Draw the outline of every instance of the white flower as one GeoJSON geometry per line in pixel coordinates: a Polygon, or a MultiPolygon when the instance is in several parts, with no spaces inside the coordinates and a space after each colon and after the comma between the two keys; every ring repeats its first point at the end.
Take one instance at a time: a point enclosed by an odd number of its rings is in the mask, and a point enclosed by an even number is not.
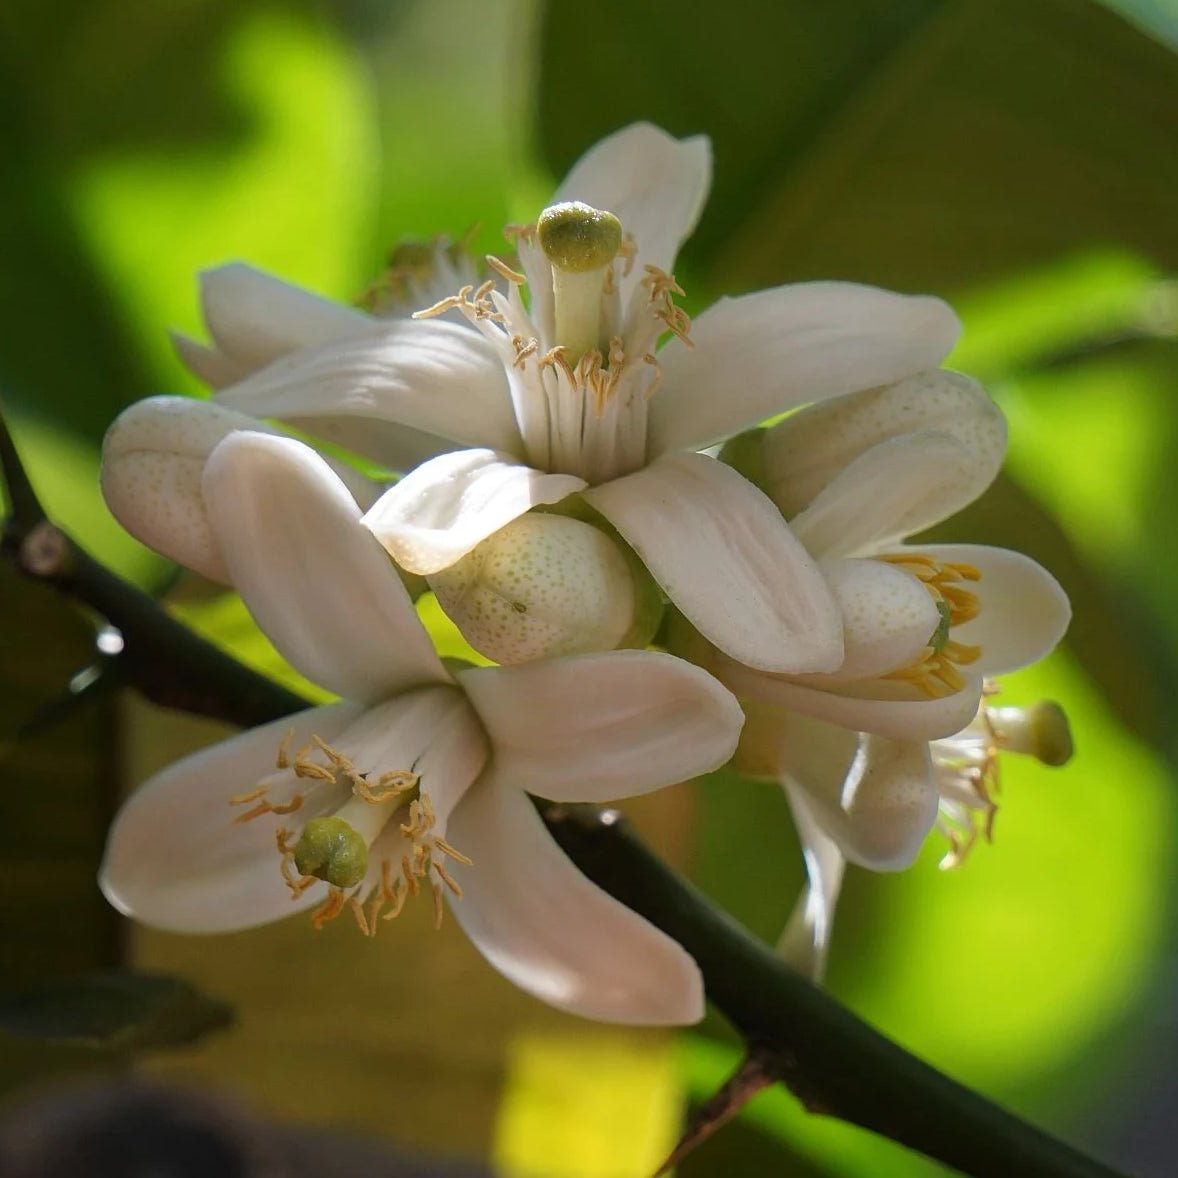
{"type": "Polygon", "coordinates": [[[520,986],[552,1004],[591,1018],[638,1023],[690,1023],[703,1013],[699,970],[677,944],[587,880],[553,842],[523,790],[559,801],[602,801],[649,791],[707,770],[731,756],[743,718],[732,696],[700,670],[663,653],[628,651],[501,667],[447,671],[437,657],[390,562],[358,520],[361,511],[322,458],[295,440],[237,431],[220,443],[206,463],[202,482],[205,511],[219,558],[258,622],[294,666],[345,699],[245,733],[165,769],[130,798],[114,823],[102,872],[102,888],[119,909],[152,925],[194,933],[246,928],[315,906],[317,922],[348,910],[368,933],[421,888],[451,895],[455,917],[492,964],[520,986]]]}
{"type": "Polygon", "coordinates": [[[978,732],[1006,734],[986,744],[985,758],[1006,739],[1021,751],[1032,751],[1011,713],[980,708],[985,678],[1011,671],[1043,658],[1061,638],[1071,617],[1067,598],[1054,578],[1035,562],[1013,551],[970,544],[902,544],[904,537],[940,522],[976,498],[995,477],[1005,452],[1005,424],[982,387],[957,373],[932,372],[803,410],[733,448],[761,481],[829,578],[844,615],[846,663],[832,675],[772,676],[705,649],[693,655],[744,699],[748,720],[738,761],[749,772],[783,782],[805,855],[809,887],[782,941],[787,956],[820,976],[845,861],[885,872],[907,868],[938,821],[959,851],[972,838],[975,814],[986,810],[985,776],[962,750],[979,751],[978,732]]]}
{"type": "Polygon", "coordinates": [[[1054,578],[1033,560],[1007,549],[969,544],[903,544],[904,537],[947,519],[978,496],[996,476],[1005,451],[1005,425],[999,411],[979,384],[959,374],[935,371],[803,410],[761,434],[763,484],[829,579],[844,618],[846,659],[835,672],[818,675],[771,675],[722,655],[699,659],[738,693],[850,729],[896,740],[927,741],[960,731],[977,712],[983,678],[1012,671],[1044,657],[1062,637],[1071,616],[1067,598],[1054,578]]]}
{"type": "Polygon", "coordinates": [[[579,492],[631,544],[670,599],[713,643],[744,664],[779,672],[833,671],[843,660],[840,617],[814,562],[764,495],[729,467],[694,451],[789,408],[902,378],[939,363],[956,339],[958,322],[944,302],[843,283],[800,284],[719,301],[690,326],[671,300],[677,290],[669,273],[678,247],[694,224],[710,183],[710,149],[702,137],[679,142],[641,123],[603,140],[578,163],[556,192],[555,204],[580,201],[616,216],[625,235],[620,257],[575,275],[562,268],[588,256],[562,257],[531,228],[515,234],[524,275],[497,264],[509,290],[469,289],[437,310],[462,309],[477,328],[429,319],[372,324],[290,293],[271,317],[257,314],[265,283],[259,276],[206,286],[206,311],[222,351],[232,335],[246,352],[251,339],[321,342],[284,356],[221,392],[222,403],[252,415],[280,418],[400,470],[433,453],[372,508],[365,521],[404,568],[427,576],[446,569],[490,535],[532,508],[579,492]],[[668,330],[676,337],[656,355],[657,340],[668,330]],[[525,278],[532,293],[528,308],[519,293],[525,278]],[[239,306],[250,329],[236,328],[239,306]]]}
{"type": "Polygon", "coordinates": [[[1066,716],[1058,705],[1045,700],[1029,708],[991,705],[989,698],[998,690],[990,685],[974,719],[960,732],[924,745],[857,734],[795,714],[760,714],[759,722],[773,729],[773,749],[763,743],[761,763],[749,766],[756,775],[778,779],[784,787],[803,849],[808,881],[777,946],[782,956],[819,982],[825,971],[835,910],[848,860],[874,869],[889,869],[887,864],[866,859],[860,852],[871,845],[872,830],[889,824],[907,808],[917,820],[908,824],[912,842],[906,861],[913,857],[933,825],[949,842],[942,869],[959,866],[980,836],[989,842],[997,809],[995,798],[1000,782],[1000,756],[1006,752],[1032,756],[1045,765],[1060,766],[1070,759],[1072,748],[1066,716]]]}

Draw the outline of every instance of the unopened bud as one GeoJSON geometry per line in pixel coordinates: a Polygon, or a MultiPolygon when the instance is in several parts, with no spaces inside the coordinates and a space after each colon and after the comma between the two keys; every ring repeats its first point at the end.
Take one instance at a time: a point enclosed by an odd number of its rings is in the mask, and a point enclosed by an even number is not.
{"type": "Polygon", "coordinates": [[[636,560],[629,560],[621,544],[591,524],[558,514],[531,512],[509,523],[450,567],[427,578],[440,604],[474,649],[499,663],[512,664],[535,659],[647,645],[656,629],[662,612],[661,594],[636,560]]]}

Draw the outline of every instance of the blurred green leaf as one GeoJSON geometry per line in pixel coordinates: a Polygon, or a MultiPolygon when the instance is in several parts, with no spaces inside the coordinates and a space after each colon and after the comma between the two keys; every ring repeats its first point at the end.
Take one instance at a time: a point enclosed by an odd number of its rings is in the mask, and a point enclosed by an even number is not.
{"type": "Polygon", "coordinates": [[[154,1048],[184,1046],[231,1024],[233,1017],[230,1007],[201,993],[182,979],[162,975],[124,971],[110,971],[51,981],[0,999],[0,1031],[19,1038],[32,1038],[54,1045],[77,1046],[122,1053],[154,1048]]]}
{"type": "Polygon", "coordinates": [[[713,138],[716,160],[714,196],[686,258],[734,291],[803,278],[845,278],[948,294],[1095,243],[1120,244],[1168,266],[1178,260],[1178,223],[1171,214],[1178,169],[1172,146],[1178,135],[1178,62],[1169,52],[1118,17],[1086,0],[856,0],[838,5],[727,3],[720,19],[706,19],[667,0],[638,5],[601,0],[589,22],[579,6],[548,4],[543,13],[539,133],[545,155],[558,175],[596,138],[634,119],[650,119],[679,134],[704,131],[713,138]]]}

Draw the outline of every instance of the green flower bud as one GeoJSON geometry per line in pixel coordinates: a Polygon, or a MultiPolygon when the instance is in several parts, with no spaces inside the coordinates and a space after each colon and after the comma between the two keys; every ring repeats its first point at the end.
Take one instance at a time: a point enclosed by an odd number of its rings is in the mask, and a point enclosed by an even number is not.
{"type": "Polygon", "coordinates": [[[301,875],[316,877],[340,888],[350,888],[361,882],[366,874],[368,865],[368,849],[365,840],[350,824],[341,818],[328,816],[312,819],[304,827],[294,848],[294,864],[301,875]]]}

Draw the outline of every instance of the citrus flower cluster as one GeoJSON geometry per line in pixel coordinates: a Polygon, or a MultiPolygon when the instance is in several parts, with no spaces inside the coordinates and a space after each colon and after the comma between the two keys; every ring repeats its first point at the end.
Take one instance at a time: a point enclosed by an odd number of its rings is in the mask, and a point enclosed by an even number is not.
{"type": "Polygon", "coordinates": [[[653,790],[727,765],[783,783],[802,835],[811,885],[782,941],[790,958],[819,976],[845,860],[886,871],[906,866],[935,824],[962,850],[984,825],[998,748],[1033,749],[1026,721],[982,702],[987,678],[1042,657],[1064,633],[1069,606],[1057,583],[1032,560],[1000,549],[907,540],[975,499],[996,475],[1006,445],[1003,419],[980,385],[940,368],[960,329],[946,303],[848,283],[810,282],[719,301],[690,321],[674,273],[675,254],[697,220],[711,180],[709,144],[638,123],[602,141],[578,162],[534,224],[508,227],[511,255],[487,258],[487,277],[445,242],[412,254],[363,310],[339,305],[239,264],[203,276],[208,345],[178,337],[180,357],[215,391],[211,401],[159,396],[130,407],[112,426],[104,447],[103,490],[128,530],[167,556],[239,592],[261,628],[294,666],[341,700],[241,735],[167,768],[130,797],[113,826],[101,882],[111,902],[139,920],[192,933],[244,928],[307,908],[316,924],[344,915],[370,936],[421,893],[446,904],[491,964],[533,995],[586,1017],[656,1025],[694,1022],[704,1010],[699,970],[678,944],[583,877],[551,838],[528,796],[599,803],[653,790]],[[490,667],[442,663],[417,617],[411,596],[427,587],[490,667]]]}

